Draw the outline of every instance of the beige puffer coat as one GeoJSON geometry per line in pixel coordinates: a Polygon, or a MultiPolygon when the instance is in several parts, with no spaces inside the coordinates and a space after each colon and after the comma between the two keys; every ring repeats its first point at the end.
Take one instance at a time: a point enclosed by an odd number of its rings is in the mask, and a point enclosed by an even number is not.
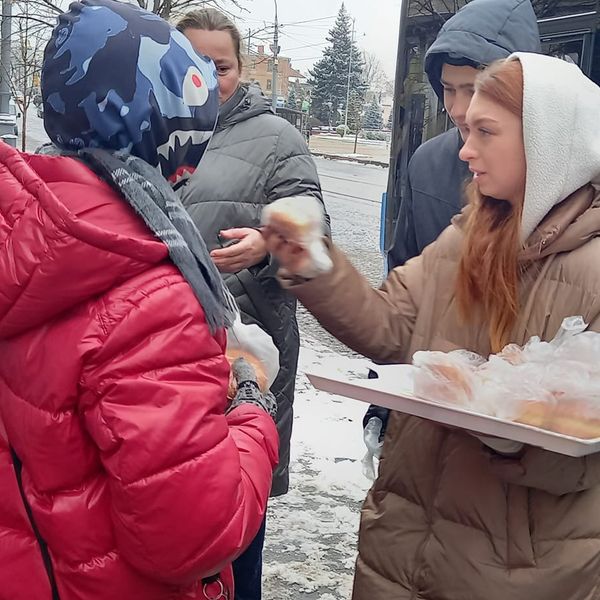
{"type": "MultiPolygon", "coordinates": [[[[574,459],[527,446],[519,460],[494,455],[476,437],[417,418],[392,412],[384,445],[379,477],[368,495],[362,513],[358,557],[353,600],[600,600],[600,455],[574,459]]],[[[462,238],[460,219],[420,256],[392,272],[380,290],[373,290],[341,253],[333,247],[334,271],[304,284],[290,288],[329,331],[353,349],[379,361],[409,362],[414,351],[468,349],[485,355],[491,351],[484,326],[459,324],[453,291],[462,238]]],[[[522,255],[524,268],[521,290],[521,313],[511,338],[520,345],[534,335],[551,340],[565,316],[582,315],[593,331],[600,331],[600,237],[600,193],[587,185],[554,208],[530,239],[522,255]]]]}

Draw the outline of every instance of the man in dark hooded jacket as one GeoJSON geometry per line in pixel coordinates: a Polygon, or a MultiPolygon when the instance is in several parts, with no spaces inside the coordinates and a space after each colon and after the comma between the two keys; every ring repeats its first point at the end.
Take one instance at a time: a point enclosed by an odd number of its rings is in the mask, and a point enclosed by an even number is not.
{"type": "Polygon", "coordinates": [[[425,67],[430,83],[438,97],[444,102],[444,106],[455,127],[422,144],[415,152],[409,163],[407,185],[403,192],[393,245],[390,249],[387,257],[389,269],[403,264],[411,258],[420,254],[450,223],[451,218],[462,209],[464,184],[469,177],[468,165],[460,160],[458,154],[463,145],[465,116],[472,95],[475,78],[479,69],[516,51],[541,52],[536,16],[529,0],[472,0],[446,22],[426,54],[425,67]]]}
{"type": "MultiPolygon", "coordinates": [[[[403,190],[393,244],[388,252],[387,259],[389,269],[402,265],[411,258],[420,254],[426,246],[433,242],[450,223],[452,217],[460,211],[464,204],[463,192],[470,175],[467,164],[459,159],[459,152],[465,140],[465,117],[474,89],[475,77],[480,69],[517,51],[541,52],[536,15],[529,0],[472,0],[447,21],[426,53],[425,69],[432,87],[444,106],[455,127],[427,141],[416,150],[409,163],[406,186],[403,190]]],[[[365,424],[374,416],[381,418],[383,423],[381,439],[384,433],[388,410],[371,405],[364,419],[365,424]]]]}

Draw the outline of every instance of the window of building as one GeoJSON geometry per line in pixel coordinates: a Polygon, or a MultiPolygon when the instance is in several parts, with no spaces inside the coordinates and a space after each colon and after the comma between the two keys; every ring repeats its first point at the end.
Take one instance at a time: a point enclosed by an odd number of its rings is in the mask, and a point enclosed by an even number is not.
{"type": "Polygon", "coordinates": [[[266,84],[267,84],[266,86],[267,90],[271,90],[272,88],[272,82],[271,80],[267,80],[266,84]]]}

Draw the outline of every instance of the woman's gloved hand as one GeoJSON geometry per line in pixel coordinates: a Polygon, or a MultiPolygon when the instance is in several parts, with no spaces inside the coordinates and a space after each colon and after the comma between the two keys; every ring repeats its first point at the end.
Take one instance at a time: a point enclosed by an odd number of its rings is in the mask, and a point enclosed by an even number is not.
{"type": "Polygon", "coordinates": [[[226,354],[231,364],[240,356],[246,357],[251,364],[254,359],[258,368],[262,368],[262,373],[258,374],[260,387],[264,390],[272,385],[279,372],[279,353],[271,337],[256,324],[244,324],[238,314],[235,321],[227,331],[227,350],[226,354]]]}
{"type": "Polygon", "coordinates": [[[226,412],[228,413],[244,404],[253,404],[263,409],[274,419],[277,412],[277,405],[274,395],[269,391],[262,393],[258,384],[256,372],[249,362],[243,358],[237,358],[232,365],[232,372],[237,384],[237,391],[226,412]]]}

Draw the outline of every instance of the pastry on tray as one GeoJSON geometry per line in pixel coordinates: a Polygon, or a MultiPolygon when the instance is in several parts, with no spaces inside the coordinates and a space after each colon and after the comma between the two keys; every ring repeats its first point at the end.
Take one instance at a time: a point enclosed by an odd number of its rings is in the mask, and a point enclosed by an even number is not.
{"type": "Polygon", "coordinates": [[[501,353],[491,356],[489,361],[466,352],[457,351],[446,353],[433,351],[414,353],[413,364],[417,367],[414,377],[414,394],[419,398],[468,409],[477,413],[532,426],[564,435],[581,439],[591,439],[600,438],[600,379],[596,371],[590,371],[584,363],[570,360],[554,360],[548,363],[530,361],[517,345],[509,345],[501,353]]]}
{"type": "Polygon", "coordinates": [[[591,439],[600,438],[600,418],[597,412],[592,411],[588,403],[573,401],[563,398],[554,403],[540,402],[530,402],[524,403],[522,411],[514,421],[565,435],[582,439],[591,439]]]}
{"type": "Polygon", "coordinates": [[[468,353],[418,352],[413,356],[413,364],[418,367],[414,377],[414,394],[421,398],[464,407],[470,405],[473,396],[476,362],[472,360],[472,356],[468,353]]]}

